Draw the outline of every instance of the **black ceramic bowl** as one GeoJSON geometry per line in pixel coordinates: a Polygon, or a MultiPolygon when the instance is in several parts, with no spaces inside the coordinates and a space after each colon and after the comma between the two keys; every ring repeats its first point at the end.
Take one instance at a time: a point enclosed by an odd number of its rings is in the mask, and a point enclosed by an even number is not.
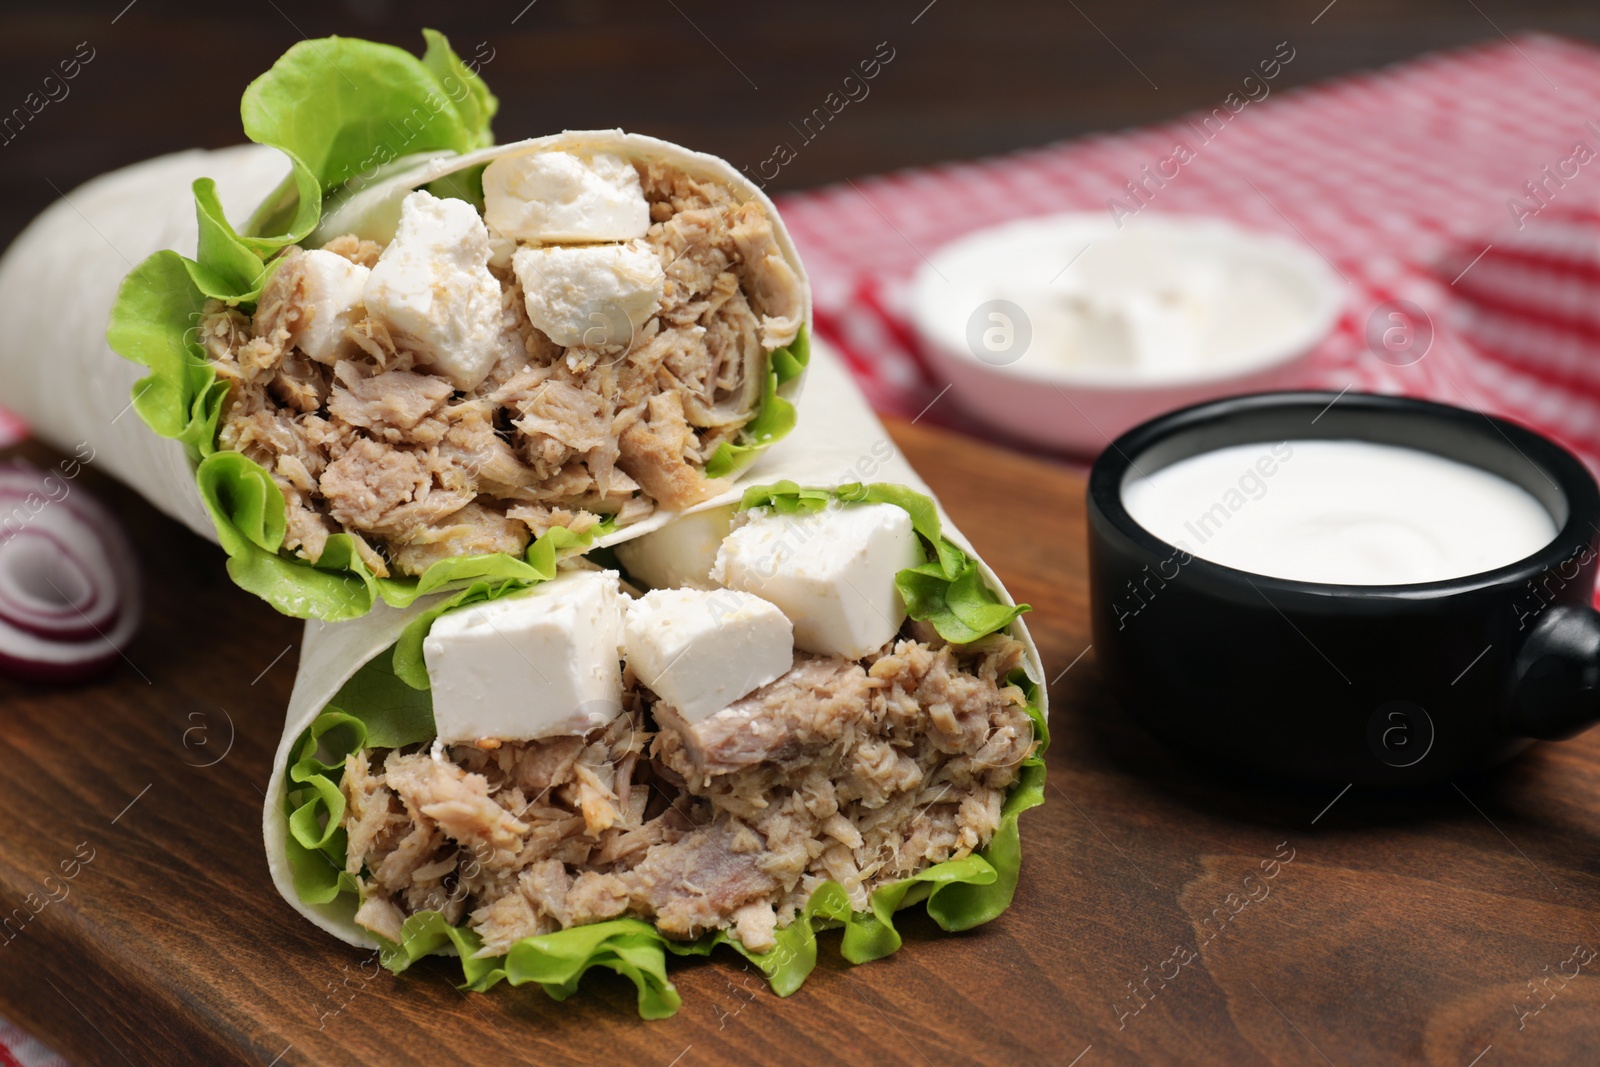
{"type": "Polygon", "coordinates": [[[1580,461],[1552,441],[1515,424],[1444,405],[1388,396],[1299,392],[1246,396],[1202,404],[1148,422],[1119,437],[1095,462],[1087,489],[1093,643],[1103,671],[1125,709],[1169,745],[1222,763],[1299,781],[1399,786],[1435,783],[1504,760],[1535,739],[1562,739],[1600,720],[1600,616],[1591,610],[1600,530],[1600,491],[1580,461]],[[1122,489],[1130,474],[1148,473],[1193,455],[1232,445],[1311,439],[1351,439],[1411,447],[1477,466],[1525,487],[1550,512],[1560,533],[1545,548],[1509,566],[1452,580],[1410,585],[1356,586],[1302,582],[1253,574],[1192,557],[1138,525],[1123,506],[1122,489]]]}

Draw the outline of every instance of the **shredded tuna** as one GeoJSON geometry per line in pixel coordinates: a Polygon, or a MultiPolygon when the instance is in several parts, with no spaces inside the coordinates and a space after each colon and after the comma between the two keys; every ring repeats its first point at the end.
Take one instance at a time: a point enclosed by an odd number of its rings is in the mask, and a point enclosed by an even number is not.
{"type": "MultiPolygon", "coordinates": [[[[271,473],[287,504],[285,549],[315,563],[334,532],[354,534],[357,552],[375,573],[418,574],[440,559],[484,552],[517,551],[556,524],[584,530],[607,518],[621,526],[647,517],[658,506],[680,509],[722,489],[702,471],[721,444],[735,442],[759,408],[771,350],[793,341],[803,316],[803,288],[765,211],[716,182],[696,180],[669,166],[649,163],[638,168],[653,220],[645,241],[659,256],[666,276],[664,298],[624,351],[560,347],[528,322],[520,283],[502,270],[502,325],[497,361],[484,382],[467,394],[421,366],[380,321],[362,317],[345,334],[354,347],[334,368],[315,363],[292,345],[295,328],[311,313],[298,248],[291,248],[271,273],[252,317],[213,301],[202,316],[199,338],[220,378],[230,385],[220,425],[219,447],[247,455],[271,473]]],[[[343,234],[323,248],[369,268],[383,250],[376,243],[343,234]]]]}
{"type": "Polygon", "coordinates": [[[452,392],[449,383],[439,377],[408,371],[392,370],[365,377],[358,367],[347,361],[337,365],[335,375],[338,382],[327,404],[331,417],[365,430],[375,439],[395,443],[436,443],[444,429],[425,435],[433,440],[418,441],[419,423],[440,411],[452,392]]]}
{"type": "Polygon", "coordinates": [[[463,744],[436,758],[427,749],[365,752],[350,756],[343,781],[350,870],[360,881],[363,902],[357,921],[383,936],[404,916],[431,907],[468,924],[484,941],[484,955],[501,955],[519,938],[624,915],[646,919],[671,938],[692,938],[711,929],[728,929],[750,949],[763,952],[823,880],[838,881],[859,911],[877,886],[986,846],[999,825],[1004,796],[1035,743],[1022,692],[1005,681],[1022,660],[1022,644],[999,634],[970,646],[899,638],[861,662],[799,654],[788,674],[693,727],[630,676],[625,714],[586,737],[503,743],[491,750],[463,744]]]}
{"type": "Polygon", "coordinates": [[[382,246],[373,241],[361,239],[351,235],[342,235],[332,239],[323,246],[324,250],[337,254],[359,265],[369,268],[375,266],[382,250],[382,246]]]}
{"type": "Polygon", "coordinates": [[[651,496],[676,508],[682,508],[706,498],[722,488],[721,482],[703,478],[686,457],[694,435],[684,416],[682,398],[674,393],[661,393],[649,399],[647,417],[631,424],[621,434],[619,444],[621,455],[619,466],[651,496]]]}
{"type": "Polygon", "coordinates": [[[801,653],[788,673],[716,714],[690,727],[667,705],[657,705],[656,718],[675,727],[662,744],[674,768],[701,776],[723,774],[764,763],[785,764],[871,725],[873,684],[859,664],[836,657],[817,657],[801,653]]]}

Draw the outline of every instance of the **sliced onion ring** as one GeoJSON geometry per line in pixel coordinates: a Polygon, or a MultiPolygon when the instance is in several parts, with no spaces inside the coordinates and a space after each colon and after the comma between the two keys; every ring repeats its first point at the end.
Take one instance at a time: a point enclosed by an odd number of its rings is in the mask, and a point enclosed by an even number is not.
{"type": "Polygon", "coordinates": [[[35,681],[71,681],[91,676],[112,667],[138,628],[141,615],[141,590],[136,557],[120,526],[109,511],[72,480],[20,463],[0,465],[0,673],[35,681]]]}

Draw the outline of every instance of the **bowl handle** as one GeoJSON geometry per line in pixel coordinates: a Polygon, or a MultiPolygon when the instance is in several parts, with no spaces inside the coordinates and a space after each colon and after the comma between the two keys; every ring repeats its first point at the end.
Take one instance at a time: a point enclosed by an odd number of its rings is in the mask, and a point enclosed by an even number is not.
{"type": "Polygon", "coordinates": [[[1522,645],[1516,657],[1506,725],[1517,735],[1547,740],[1565,740],[1600,722],[1600,614],[1586,606],[1554,605],[1547,610],[1522,645]]]}

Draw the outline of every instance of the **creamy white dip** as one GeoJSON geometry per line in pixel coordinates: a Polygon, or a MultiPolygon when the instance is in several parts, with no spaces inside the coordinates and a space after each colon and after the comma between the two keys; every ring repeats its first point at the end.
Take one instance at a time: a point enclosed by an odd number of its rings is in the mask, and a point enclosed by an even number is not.
{"type": "Polygon", "coordinates": [[[1409,584],[1458,578],[1510,564],[1546,546],[1558,533],[1552,516],[1526,489],[1485,470],[1423,451],[1354,440],[1303,440],[1233,446],[1190,457],[1144,476],[1135,471],[1123,487],[1123,503],[1134,520],[1160,538],[1196,557],[1253,573],[1303,581],[1349,585],[1409,584]]]}

